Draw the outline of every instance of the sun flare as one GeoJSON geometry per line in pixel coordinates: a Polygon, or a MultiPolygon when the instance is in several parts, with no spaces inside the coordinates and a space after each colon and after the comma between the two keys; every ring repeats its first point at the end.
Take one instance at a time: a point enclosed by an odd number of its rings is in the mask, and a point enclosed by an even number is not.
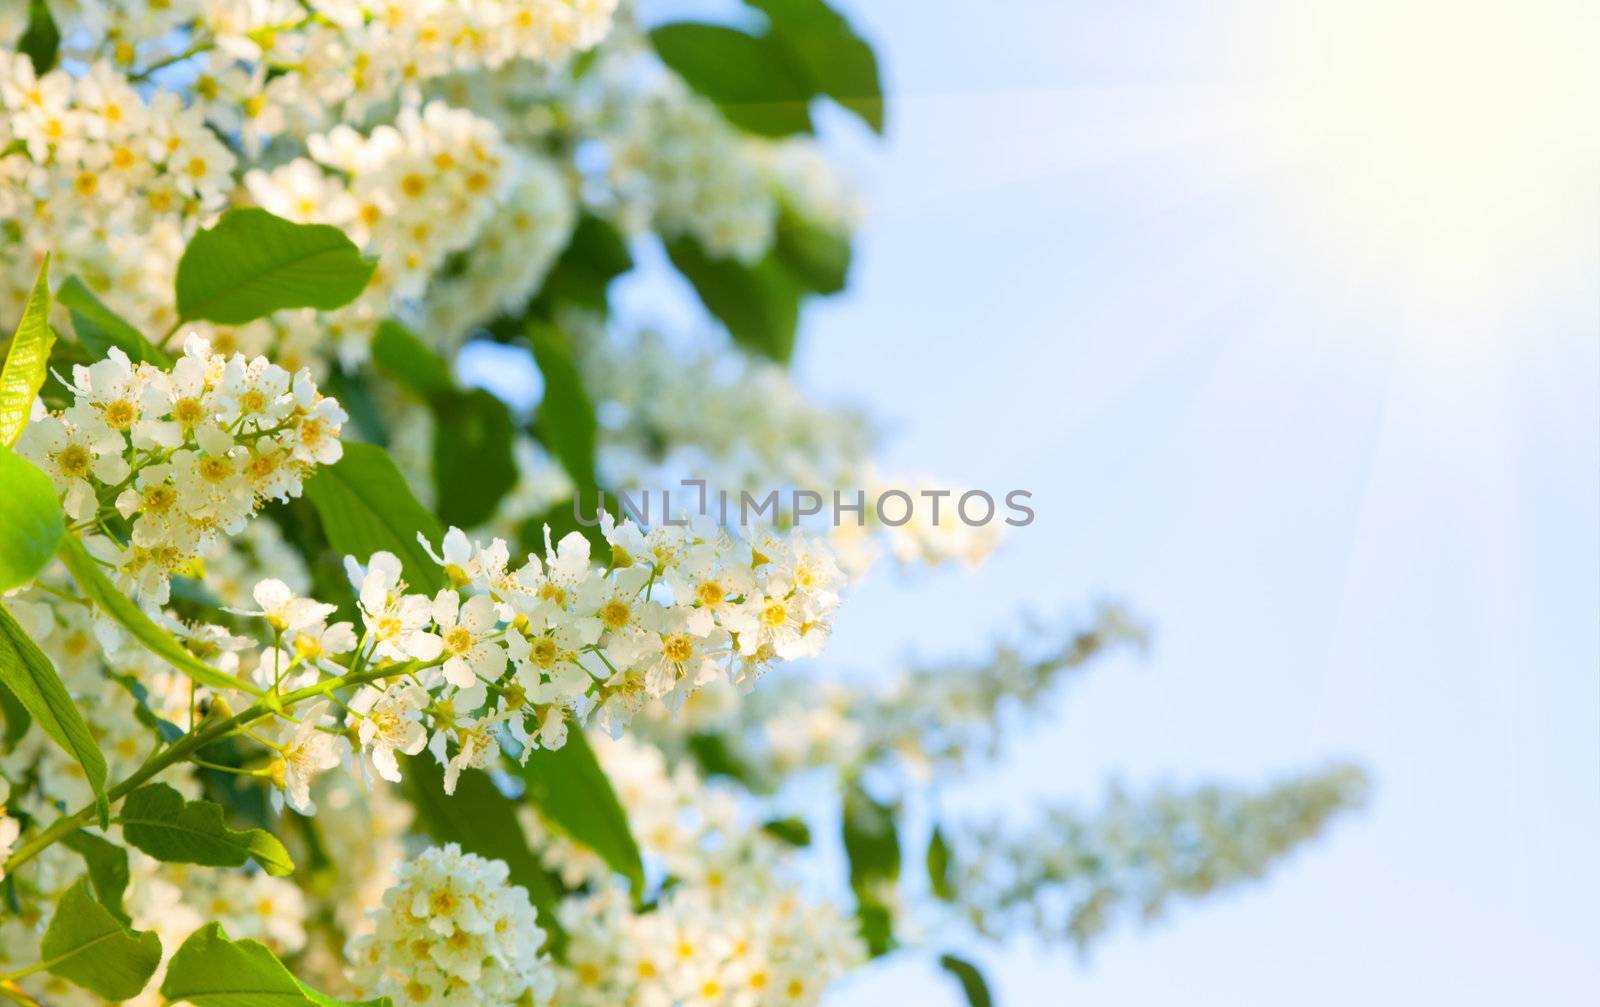
{"type": "Polygon", "coordinates": [[[1584,46],[1600,33],[1600,7],[1577,0],[1343,0],[1291,3],[1266,34],[1283,76],[1271,95],[1272,143],[1294,167],[1295,197],[1313,212],[1317,238],[1329,251],[1401,273],[1409,284],[1455,293],[1478,288],[1516,263],[1536,266],[1592,237],[1600,172],[1600,77],[1584,46]]]}

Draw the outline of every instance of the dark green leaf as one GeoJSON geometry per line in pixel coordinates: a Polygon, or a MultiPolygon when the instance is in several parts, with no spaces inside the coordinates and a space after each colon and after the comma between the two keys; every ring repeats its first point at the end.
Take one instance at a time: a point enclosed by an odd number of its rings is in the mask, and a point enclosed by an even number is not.
{"type": "Polygon", "coordinates": [[[161,962],[162,952],[159,939],[154,932],[138,932],[127,927],[108,909],[95,900],[89,891],[87,880],[80,879],[62,895],[40,945],[40,960],[47,971],[113,1001],[129,999],[140,993],[161,962]]]}
{"type": "Polygon", "coordinates": [[[611,224],[586,212],[580,217],[566,248],[546,276],[534,309],[546,318],[553,317],[557,306],[570,303],[601,312],[607,309],[609,284],[617,276],[633,268],[633,261],[624,238],[611,224]]]}
{"type": "Polygon", "coordinates": [[[104,786],[107,770],[106,763],[70,694],[66,690],[49,659],[24,632],[4,606],[0,603],[0,679],[46,734],[81,765],[99,803],[104,806],[104,786]]]}
{"type": "Polygon", "coordinates": [[[644,877],[639,848],[633,838],[625,812],[580,728],[571,728],[564,746],[555,750],[535,749],[517,772],[526,787],[525,798],[539,810],[546,820],[577,842],[598,853],[612,869],[628,878],[637,897],[642,895],[644,877]]]}
{"type": "Polygon", "coordinates": [[[0,538],[0,593],[30,582],[49,561],[65,532],[64,518],[54,485],[46,474],[5,446],[0,445],[0,538]]]}
{"type": "Polygon", "coordinates": [[[28,422],[32,406],[47,376],[47,366],[55,337],[49,325],[51,298],[48,277],[49,256],[46,255],[9,346],[0,376],[0,446],[13,446],[28,422]]]}
{"type": "Polygon", "coordinates": [[[667,251],[676,268],[690,281],[706,308],[724,324],[735,341],[748,350],[781,362],[787,361],[792,354],[799,315],[800,289],[792,275],[771,255],[750,267],[735,260],[711,258],[693,239],[681,238],[667,243],[667,251]]]}
{"type": "Polygon", "coordinates": [[[954,897],[954,892],[951,874],[951,854],[941,829],[936,825],[931,836],[926,855],[926,864],[931,890],[938,898],[948,901],[954,897]]]}
{"type": "Polygon", "coordinates": [[[236,689],[260,695],[262,691],[205,663],[186,649],[166,630],[154,623],[136,603],[113,584],[75,535],[64,536],[56,553],[83,593],[152,653],[166,661],[201,685],[217,689],[236,689]]]}
{"type": "Polygon", "coordinates": [[[128,918],[123,906],[123,897],[130,879],[127,850],[100,836],[80,829],[70,833],[62,839],[62,844],[80,855],[85,862],[98,901],[126,924],[128,918]]]}
{"type": "Polygon", "coordinates": [[[231,941],[218,923],[211,923],[194,932],[173,955],[159,991],[168,1002],[184,1001],[198,1007],[339,1007],[361,1005],[391,1007],[388,998],[357,1002],[338,1000],[315,991],[297,979],[265,945],[253,940],[231,941]]]}
{"type": "Polygon", "coordinates": [[[565,335],[553,326],[534,323],[529,326],[528,334],[535,359],[544,381],[544,392],[536,414],[537,433],[542,443],[560,462],[582,494],[589,498],[586,502],[591,509],[594,505],[596,421],[594,408],[581,379],[565,335]]]}
{"type": "Polygon", "coordinates": [[[741,782],[755,789],[756,785],[749,766],[733,752],[725,735],[720,733],[695,733],[688,738],[688,748],[701,774],[708,777],[721,775],[741,782]]]}
{"type": "Polygon", "coordinates": [[[766,821],[761,827],[763,831],[794,847],[805,847],[811,844],[810,828],[804,820],[793,817],[766,821]]]}
{"type": "Polygon", "coordinates": [[[31,715],[12,692],[0,681],[0,716],[5,717],[5,730],[0,739],[6,751],[14,749],[16,742],[25,735],[32,722],[31,715]]]}
{"type": "Polygon", "coordinates": [[[111,347],[119,347],[135,362],[143,361],[164,369],[170,369],[173,363],[171,356],[150,343],[139,330],[105,306],[81,280],[72,275],[56,291],[56,300],[68,308],[75,333],[96,357],[104,358],[111,347]]]}
{"type": "Polygon", "coordinates": [[[804,220],[786,209],[779,217],[775,249],[777,257],[789,271],[810,289],[822,294],[830,294],[840,292],[847,283],[852,254],[849,236],[804,220]]]}
{"type": "Polygon", "coordinates": [[[751,4],[767,14],[771,28],[770,37],[805,78],[812,90],[828,96],[859,116],[878,134],[884,131],[884,106],[876,58],[872,49],[840,14],[823,0],[747,0],[751,4]]]}
{"type": "Polygon", "coordinates": [[[488,391],[480,388],[446,394],[434,400],[437,421],[433,447],[433,468],[438,515],[445,524],[460,527],[475,527],[492,519],[502,498],[515,487],[518,477],[513,445],[517,427],[506,404],[488,391]]]}
{"type": "Polygon", "coordinates": [[[901,858],[894,809],[875,800],[855,781],[846,784],[843,800],[842,828],[844,844],[849,863],[849,881],[858,901],[858,916],[869,951],[875,957],[885,953],[893,946],[892,917],[885,899],[885,891],[895,884],[899,876],[901,858]]]}
{"type": "Polygon", "coordinates": [[[417,501],[387,453],[376,446],[352,442],[344,445],[343,457],[332,466],[323,465],[305,485],[305,494],[319,515],[327,540],[334,549],[365,564],[376,551],[389,551],[399,558],[410,589],[432,595],[446,585],[443,572],[416,540],[420,531],[437,547],[444,534],[433,515],[417,501]]]}
{"type": "Polygon", "coordinates": [[[501,792],[486,773],[468,768],[461,773],[454,795],[445,795],[441,767],[427,754],[406,760],[403,768],[404,792],[417,811],[416,826],[439,843],[456,842],[467,852],[508,863],[510,883],[524,887],[536,909],[540,926],[547,932],[549,949],[559,957],[567,938],[555,915],[561,891],[559,884],[528,846],[517,815],[518,803],[501,792]]]}
{"type": "Polygon", "coordinates": [[[786,51],[765,37],[756,37],[726,26],[685,22],[662,25],[649,33],[658,56],[694,90],[713,101],[731,122],[749,132],[767,136],[782,136],[811,131],[809,106],[812,90],[807,80],[790,62],[786,51]]]}
{"type": "Polygon", "coordinates": [[[939,960],[941,966],[955,977],[962,987],[970,1007],[992,1007],[993,1001],[982,973],[970,962],[946,953],[939,960]]]}
{"type": "Polygon", "coordinates": [[[237,867],[252,859],[271,875],[280,876],[291,874],[295,866],[280,841],[263,829],[233,830],[226,826],[221,805],[206,801],[186,801],[179,792],[165,784],[153,782],[127,795],[120,813],[124,837],[128,843],[160,861],[222,867],[237,867]]]}
{"type": "Polygon", "coordinates": [[[28,56],[36,74],[42,75],[51,69],[55,61],[60,42],[60,34],[46,0],[31,0],[29,7],[29,22],[23,34],[18,41],[18,51],[28,56]]]}
{"type": "Polygon", "coordinates": [[[386,375],[426,402],[451,393],[455,388],[448,363],[407,328],[391,320],[385,320],[378,326],[372,345],[373,361],[386,375]]]}
{"type": "Polygon", "coordinates": [[[337,228],[328,225],[292,223],[255,207],[228,209],[214,227],[198,232],[187,246],[177,266],[176,287],[178,315],[185,320],[203,319],[224,324],[243,324],[281,309],[308,307],[331,311],[354,300],[368,284],[376,263],[362,257],[357,247],[337,228]]]}

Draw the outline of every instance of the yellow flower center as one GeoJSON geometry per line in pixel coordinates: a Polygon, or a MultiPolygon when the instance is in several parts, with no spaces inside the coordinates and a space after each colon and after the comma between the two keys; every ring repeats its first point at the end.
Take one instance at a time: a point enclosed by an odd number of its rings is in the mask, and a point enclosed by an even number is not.
{"type": "Polygon", "coordinates": [[[626,603],[619,600],[613,600],[606,603],[601,609],[599,614],[604,625],[611,630],[619,630],[628,625],[631,617],[631,607],[626,603]]]}
{"type": "Polygon", "coordinates": [[[663,654],[669,661],[680,664],[686,661],[693,655],[693,644],[687,635],[679,633],[668,636],[663,643],[663,654]]]}
{"type": "Polygon", "coordinates": [[[87,448],[76,444],[70,444],[56,454],[56,462],[61,471],[68,476],[75,478],[82,477],[88,470],[91,458],[87,448]]]}

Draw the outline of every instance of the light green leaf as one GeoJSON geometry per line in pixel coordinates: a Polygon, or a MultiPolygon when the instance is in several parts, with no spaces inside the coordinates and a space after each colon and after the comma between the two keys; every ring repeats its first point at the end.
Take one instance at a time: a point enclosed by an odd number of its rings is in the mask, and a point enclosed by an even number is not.
{"type": "Polygon", "coordinates": [[[986,982],[981,972],[970,962],[946,953],[939,958],[940,966],[952,974],[961,985],[970,1007],[992,1007],[993,1001],[986,982]]]}
{"type": "Polygon", "coordinates": [[[774,137],[811,131],[809,104],[813,92],[807,80],[791,63],[788,54],[770,40],[720,25],[682,22],[660,26],[648,33],[658,56],[694,90],[714,102],[729,121],[749,132],[774,137]]]}
{"type": "Polygon", "coordinates": [[[629,827],[627,817],[609,781],[580,729],[571,727],[565,745],[555,750],[535,749],[517,772],[525,785],[525,799],[540,810],[545,819],[575,841],[592,849],[614,870],[628,878],[637,897],[643,893],[644,877],[640,852],[629,827]]]}
{"type": "Polygon", "coordinates": [[[87,879],[80,879],[62,895],[40,945],[40,960],[47,971],[115,1002],[138,996],[159,965],[163,954],[157,934],[132,930],[90,895],[87,879]]]}
{"type": "Polygon", "coordinates": [[[259,696],[264,694],[263,690],[210,666],[189,652],[169,633],[154,623],[134,601],[117,589],[75,535],[68,535],[62,539],[57,553],[83,593],[151,652],[187,675],[199,684],[216,689],[235,689],[259,696]]]}
{"type": "Polygon", "coordinates": [[[42,264],[9,348],[0,376],[0,446],[14,445],[28,421],[33,403],[45,381],[50,354],[55,338],[49,324],[51,301],[48,277],[49,257],[47,253],[42,264]]]}
{"type": "Polygon", "coordinates": [[[793,276],[771,255],[750,267],[732,259],[713,259],[692,239],[682,238],[667,243],[667,251],[676,268],[691,282],[705,307],[724,324],[735,341],[747,349],[781,362],[787,361],[792,353],[799,316],[800,289],[793,276]]]}
{"type": "Polygon", "coordinates": [[[548,933],[548,949],[559,956],[567,937],[556,916],[560,885],[529,848],[517,815],[518,803],[500,791],[485,771],[470,769],[462,771],[453,795],[443,793],[442,769],[430,755],[407,759],[403,766],[403,793],[416,809],[416,827],[440,843],[457,842],[463,850],[486,858],[504,861],[508,865],[510,882],[526,889],[537,912],[539,925],[548,933]]]}
{"type": "Polygon", "coordinates": [[[197,1007],[342,1007],[359,1005],[392,1007],[388,997],[365,1001],[341,1001],[318,992],[298,980],[265,945],[253,940],[231,941],[218,923],[211,923],[194,932],[173,955],[159,991],[167,1001],[191,1003],[197,1007]]]}
{"type": "Polygon", "coordinates": [[[26,634],[4,606],[0,603],[0,680],[49,737],[80,764],[102,808],[105,802],[104,787],[107,765],[74,701],[65,688],[49,659],[26,634]]]}
{"type": "Polygon", "coordinates": [[[293,872],[294,863],[280,841],[264,830],[258,828],[242,831],[230,829],[224,822],[222,806],[208,801],[186,801],[180,793],[164,783],[153,783],[132,792],[124,801],[119,817],[126,842],[160,861],[222,867],[241,867],[247,859],[255,861],[271,875],[284,876],[293,872]]]}
{"type": "Polygon", "coordinates": [[[177,266],[176,287],[178,315],[184,320],[202,319],[225,324],[243,324],[281,309],[308,307],[331,311],[354,300],[368,284],[376,263],[362,257],[357,247],[337,228],[327,225],[294,223],[257,208],[228,209],[214,227],[198,232],[187,246],[177,266]]]}
{"type": "Polygon", "coordinates": [[[400,559],[409,588],[432,595],[446,585],[443,572],[416,540],[419,531],[437,546],[444,535],[435,518],[416,499],[386,451],[373,445],[347,443],[339,463],[322,466],[305,485],[304,494],[318,512],[327,540],[335,550],[366,564],[374,552],[389,551],[400,559]]]}
{"type": "Polygon", "coordinates": [[[878,134],[884,132],[884,105],[876,58],[872,49],[855,31],[848,21],[823,0],[747,0],[750,4],[767,14],[770,24],[770,37],[806,79],[812,90],[830,97],[860,117],[878,134]]]}
{"type": "Polygon", "coordinates": [[[780,215],[776,235],[775,254],[784,266],[808,288],[822,294],[838,293],[846,287],[852,256],[850,235],[808,222],[786,208],[780,215]]]}
{"type": "Polygon", "coordinates": [[[811,835],[809,826],[803,819],[796,817],[768,820],[760,826],[762,831],[794,847],[806,847],[810,845],[811,835]]]}
{"type": "Polygon", "coordinates": [[[123,899],[130,877],[127,850],[96,834],[80,829],[66,835],[61,841],[63,846],[76,852],[82,857],[88,870],[88,876],[98,900],[120,920],[126,923],[128,918],[123,906],[123,899]]]}
{"type": "Polygon", "coordinates": [[[171,356],[149,342],[141,332],[102,303],[82,281],[72,275],[56,290],[56,300],[68,308],[74,330],[80,340],[96,357],[104,358],[111,347],[121,348],[133,362],[146,362],[163,369],[170,369],[174,363],[171,356]]]}
{"type": "Polygon", "coordinates": [[[0,446],[0,532],[0,593],[30,582],[48,562],[65,532],[64,518],[54,485],[46,474],[5,446],[0,446]]]}
{"type": "Polygon", "coordinates": [[[541,442],[562,465],[578,488],[580,495],[589,496],[596,485],[595,460],[597,422],[593,404],[588,395],[574,361],[565,335],[553,326],[534,324],[529,326],[528,335],[535,359],[544,381],[544,392],[536,414],[536,431],[541,442]]]}

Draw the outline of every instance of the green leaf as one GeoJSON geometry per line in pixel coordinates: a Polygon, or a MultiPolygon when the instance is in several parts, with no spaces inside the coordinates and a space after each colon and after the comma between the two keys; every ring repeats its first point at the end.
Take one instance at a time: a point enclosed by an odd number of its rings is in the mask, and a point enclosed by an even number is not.
{"type": "Polygon", "coordinates": [[[750,267],[732,259],[712,259],[693,239],[681,238],[666,243],[668,254],[677,269],[690,281],[706,308],[725,325],[735,341],[747,349],[781,362],[787,361],[792,353],[799,316],[800,289],[794,278],[771,255],[750,267]]]}
{"type": "Polygon", "coordinates": [[[170,369],[174,363],[172,357],[149,342],[140,331],[103,304],[77,276],[71,276],[56,290],[56,300],[68,308],[74,330],[80,340],[97,358],[104,358],[112,346],[121,348],[133,362],[146,362],[163,369],[170,369]]]}
{"type": "Polygon", "coordinates": [[[726,734],[718,732],[698,732],[688,737],[688,750],[702,776],[724,776],[739,781],[754,790],[762,789],[761,781],[757,781],[749,764],[734,751],[726,734]]]}
{"type": "Polygon", "coordinates": [[[83,593],[147,649],[200,684],[215,689],[244,691],[257,696],[264,694],[261,689],[210,666],[187,650],[168,632],[153,622],[135,602],[116,587],[103,571],[99,563],[90,555],[76,536],[69,535],[62,538],[57,554],[83,593]]]}
{"type": "Polygon", "coordinates": [[[0,377],[0,446],[13,446],[27,424],[33,403],[44,383],[51,351],[55,338],[49,324],[51,300],[48,278],[49,254],[42,263],[18,325],[12,338],[0,377]]]}
{"type": "Polygon", "coordinates": [[[407,328],[391,320],[384,320],[377,328],[372,345],[372,359],[381,371],[427,403],[455,391],[449,364],[407,328]]]}
{"type": "Polygon", "coordinates": [[[813,91],[826,95],[857,115],[879,134],[884,132],[884,105],[876,57],[871,47],[856,32],[846,19],[823,0],[746,0],[753,6],[763,11],[769,19],[771,39],[805,78],[813,91]]]}
{"type": "Polygon", "coordinates": [[[574,361],[565,334],[552,326],[532,323],[527,330],[536,363],[544,380],[544,392],[536,414],[536,428],[540,441],[562,465],[582,494],[593,500],[593,490],[596,486],[595,459],[597,425],[595,411],[574,361]]]}
{"type": "Polygon", "coordinates": [[[8,752],[14,749],[16,742],[25,735],[32,722],[32,718],[18,698],[0,681],[0,714],[5,720],[5,729],[0,741],[8,752]]]}
{"type": "Polygon", "coordinates": [[[126,799],[119,814],[125,840],[130,844],[160,861],[220,867],[237,867],[252,859],[273,876],[285,876],[293,872],[294,864],[280,841],[263,829],[235,830],[226,827],[222,806],[208,801],[186,801],[180,793],[164,783],[153,783],[132,792],[126,799]]]}
{"type": "Polygon", "coordinates": [[[79,763],[102,808],[105,802],[104,787],[107,765],[74,701],[65,688],[49,659],[25,633],[5,607],[0,603],[0,680],[52,740],[79,763]]]}
{"type": "Polygon", "coordinates": [[[170,960],[159,992],[169,1002],[183,1001],[199,1007],[341,1007],[358,1005],[392,1007],[388,997],[365,1001],[341,1001],[318,992],[298,980],[265,945],[253,940],[231,941],[218,923],[209,923],[187,938],[170,960]]]}
{"type": "Polygon", "coordinates": [[[54,485],[46,474],[5,446],[0,446],[0,539],[0,593],[30,582],[48,562],[65,532],[64,518],[54,485]]]}
{"type": "Polygon", "coordinates": [[[442,769],[430,755],[407,759],[403,767],[403,791],[417,811],[416,826],[439,843],[457,842],[463,850],[490,859],[502,860],[508,865],[510,882],[526,889],[537,912],[539,925],[547,932],[549,949],[559,957],[567,939],[556,915],[561,890],[558,882],[529,848],[517,814],[518,802],[503,794],[484,771],[468,769],[461,772],[454,795],[443,793],[442,769]]]}
{"type": "Polygon", "coordinates": [[[304,492],[318,513],[328,542],[336,550],[365,564],[376,551],[388,551],[399,557],[409,588],[432,595],[445,586],[443,572],[416,540],[419,531],[437,546],[444,534],[433,515],[417,501],[387,452],[377,446],[346,442],[341,460],[333,465],[323,465],[305,485],[304,492]]]}
{"type": "Polygon", "coordinates": [[[51,69],[55,61],[60,42],[60,34],[46,0],[32,0],[28,7],[29,13],[29,23],[18,41],[17,50],[29,57],[36,74],[42,75],[51,69]]]}
{"type": "Polygon", "coordinates": [[[375,270],[375,261],[362,258],[358,248],[337,228],[326,225],[293,223],[255,207],[228,209],[212,228],[199,231],[187,246],[177,266],[176,291],[178,314],[183,321],[202,319],[224,324],[243,324],[281,309],[309,307],[330,311],[354,300],[365,288],[375,270]]]}
{"type": "Polygon", "coordinates": [[[874,957],[884,954],[893,947],[892,916],[883,897],[884,889],[893,885],[899,877],[901,858],[894,809],[875,800],[856,781],[846,784],[843,802],[842,826],[843,840],[849,864],[849,881],[858,901],[858,916],[869,951],[874,957]]]}
{"type": "Polygon", "coordinates": [[[442,395],[434,404],[437,421],[432,457],[438,516],[446,525],[468,528],[480,525],[492,519],[501,500],[514,488],[519,477],[513,448],[517,427],[506,404],[484,388],[479,388],[442,395]]]}
{"type": "Polygon", "coordinates": [[[993,1001],[986,982],[981,972],[970,962],[949,954],[944,954],[939,959],[940,965],[954,976],[960,984],[970,1007],[992,1007],[993,1001]]]}
{"type": "Polygon", "coordinates": [[[765,37],[756,37],[726,26],[686,22],[662,25],[649,33],[658,56],[694,90],[714,102],[731,122],[750,133],[777,137],[812,131],[809,109],[812,90],[805,76],[792,65],[784,49],[765,37]]]}
{"type": "Polygon", "coordinates": [[[124,923],[129,919],[123,907],[123,897],[130,879],[127,850],[98,835],[80,829],[67,834],[61,841],[64,846],[78,853],[84,860],[98,901],[124,923]]]}
{"type": "Polygon", "coordinates": [[[127,1000],[139,994],[153,975],[163,955],[156,933],[134,931],[122,923],[111,911],[91,897],[86,879],[80,879],[62,895],[40,945],[40,960],[46,971],[113,1001],[127,1000]]]}
{"type": "Polygon", "coordinates": [[[852,255],[850,236],[807,221],[786,209],[780,215],[776,235],[775,254],[784,266],[808,288],[822,294],[838,293],[846,286],[852,255]]]}
{"type": "Polygon", "coordinates": [[[926,855],[926,865],[931,890],[936,897],[949,902],[954,896],[951,855],[949,848],[941,829],[936,825],[932,833],[926,855]]]}
{"type": "Polygon", "coordinates": [[[811,837],[809,826],[803,819],[793,817],[770,820],[762,824],[761,830],[794,847],[806,847],[810,845],[811,837]]]}
{"type": "Polygon", "coordinates": [[[579,728],[570,728],[565,745],[555,750],[535,749],[517,772],[525,785],[525,799],[538,808],[547,821],[579,843],[599,854],[609,867],[628,878],[637,898],[643,895],[644,875],[640,852],[629,826],[627,817],[593,751],[579,728]]]}
{"type": "Polygon", "coordinates": [[[506,404],[484,389],[463,390],[456,386],[448,363],[408,329],[392,321],[385,321],[379,325],[373,346],[373,358],[379,369],[430,406],[435,416],[438,435],[434,438],[432,464],[439,518],[447,525],[473,527],[490,520],[502,499],[515,486],[518,476],[513,445],[516,425],[506,404]]]}
{"type": "Polygon", "coordinates": [[[536,300],[534,310],[544,317],[554,318],[556,307],[563,304],[574,304],[604,313],[607,309],[609,284],[615,277],[632,269],[634,264],[625,238],[609,223],[588,213],[582,213],[568,244],[547,275],[536,300]]]}

